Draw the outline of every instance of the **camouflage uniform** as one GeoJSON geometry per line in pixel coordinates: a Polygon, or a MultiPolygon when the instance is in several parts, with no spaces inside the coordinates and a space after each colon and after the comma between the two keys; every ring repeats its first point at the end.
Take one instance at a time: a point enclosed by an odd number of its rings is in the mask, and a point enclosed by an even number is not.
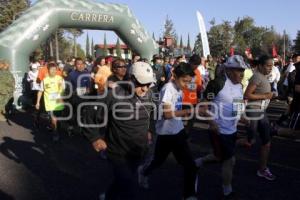
{"type": "Polygon", "coordinates": [[[13,94],[15,87],[15,82],[14,78],[12,74],[9,70],[1,69],[0,70],[0,112],[5,110],[5,107],[7,103],[8,103],[11,98],[13,98],[13,94]]]}

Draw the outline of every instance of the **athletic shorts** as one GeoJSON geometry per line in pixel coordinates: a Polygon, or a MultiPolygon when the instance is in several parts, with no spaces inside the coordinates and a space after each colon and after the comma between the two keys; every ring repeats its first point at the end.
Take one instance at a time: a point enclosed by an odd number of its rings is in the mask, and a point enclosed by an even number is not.
{"type": "Polygon", "coordinates": [[[59,110],[61,111],[48,111],[49,116],[53,116],[57,118],[64,116],[63,115],[63,110],[59,110]]]}
{"type": "Polygon", "coordinates": [[[214,154],[215,156],[223,161],[230,159],[235,155],[236,143],[237,137],[237,133],[234,133],[229,135],[221,134],[217,134],[214,132],[210,132],[210,136],[212,145],[213,146],[214,154]]]}
{"type": "Polygon", "coordinates": [[[263,116],[261,119],[257,120],[251,119],[250,121],[250,125],[247,129],[248,140],[249,142],[256,137],[257,134],[259,134],[262,144],[263,145],[265,145],[269,143],[271,139],[271,133],[270,124],[266,111],[261,111],[263,112],[249,112],[247,113],[247,117],[253,118],[263,116]]]}

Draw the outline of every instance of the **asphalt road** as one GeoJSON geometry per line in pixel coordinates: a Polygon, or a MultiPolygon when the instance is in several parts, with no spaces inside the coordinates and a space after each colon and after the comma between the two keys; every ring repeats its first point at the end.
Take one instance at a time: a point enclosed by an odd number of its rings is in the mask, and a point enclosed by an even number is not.
{"type": "MultiPolygon", "coordinates": [[[[0,122],[0,200],[97,200],[100,193],[104,192],[113,178],[109,163],[93,151],[89,143],[82,137],[78,135],[71,137],[64,135],[59,143],[55,144],[51,142],[51,134],[46,130],[45,125],[38,132],[32,128],[32,118],[30,114],[20,112],[11,117],[11,124],[0,122]]],[[[233,186],[241,200],[295,200],[300,199],[300,144],[299,140],[274,137],[272,143],[272,147],[269,165],[273,173],[277,175],[277,181],[269,182],[256,176],[258,161],[259,143],[252,149],[237,148],[237,161],[234,173],[233,186]]],[[[182,168],[177,164],[171,154],[166,163],[154,172],[150,179],[150,190],[139,190],[140,200],[181,200],[183,177],[182,168]]],[[[221,198],[221,180],[220,165],[214,164],[202,167],[199,171],[198,195],[200,200],[216,200],[221,198]]],[[[191,148],[195,157],[207,155],[211,150],[207,130],[201,128],[200,122],[189,138],[191,148]]],[[[271,109],[270,116],[276,119],[284,109],[284,105],[276,102],[271,109]]]]}

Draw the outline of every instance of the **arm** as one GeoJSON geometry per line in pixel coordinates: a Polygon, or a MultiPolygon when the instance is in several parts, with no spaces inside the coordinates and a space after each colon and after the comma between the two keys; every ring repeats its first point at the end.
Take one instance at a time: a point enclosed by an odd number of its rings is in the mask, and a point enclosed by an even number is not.
{"type": "Polygon", "coordinates": [[[40,108],[40,101],[43,94],[43,91],[39,91],[37,97],[37,99],[36,106],[35,106],[38,111],[40,108]]]}
{"type": "MultiPolygon", "coordinates": [[[[106,124],[104,124],[103,127],[94,127],[88,126],[82,127],[83,133],[92,144],[93,148],[98,152],[106,149],[107,147],[104,137],[105,135],[105,128],[106,124]]],[[[102,105],[97,106],[89,105],[84,108],[82,114],[83,117],[82,121],[84,125],[98,125],[103,124],[104,120],[109,116],[105,111],[105,110],[102,105]]],[[[113,103],[113,97],[111,93],[107,93],[109,94],[105,97],[97,101],[100,103],[102,103],[107,106],[107,110],[109,113],[110,108],[113,103]]]]}
{"type": "Polygon", "coordinates": [[[259,94],[255,94],[255,89],[256,91],[257,86],[256,84],[250,83],[247,88],[245,92],[245,99],[252,100],[252,101],[259,100],[272,99],[273,95],[273,93],[269,92],[271,93],[259,94]]]}
{"type": "Polygon", "coordinates": [[[171,105],[167,103],[164,103],[163,106],[163,115],[165,119],[170,119],[178,117],[185,117],[189,115],[190,113],[191,115],[191,110],[189,109],[174,111],[171,109],[171,105]]]}

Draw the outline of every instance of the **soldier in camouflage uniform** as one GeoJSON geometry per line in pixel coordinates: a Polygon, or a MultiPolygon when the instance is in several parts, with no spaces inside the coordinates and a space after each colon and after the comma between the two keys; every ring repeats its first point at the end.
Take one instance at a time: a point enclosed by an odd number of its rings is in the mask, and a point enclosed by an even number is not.
{"type": "Polygon", "coordinates": [[[9,65],[6,61],[2,60],[0,60],[0,121],[6,121],[5,114],[5,108],[9,101],[13,98],[13,94],[15,86],[15,82],[14,78],[12,74],[9,70],[9,65]]]}

